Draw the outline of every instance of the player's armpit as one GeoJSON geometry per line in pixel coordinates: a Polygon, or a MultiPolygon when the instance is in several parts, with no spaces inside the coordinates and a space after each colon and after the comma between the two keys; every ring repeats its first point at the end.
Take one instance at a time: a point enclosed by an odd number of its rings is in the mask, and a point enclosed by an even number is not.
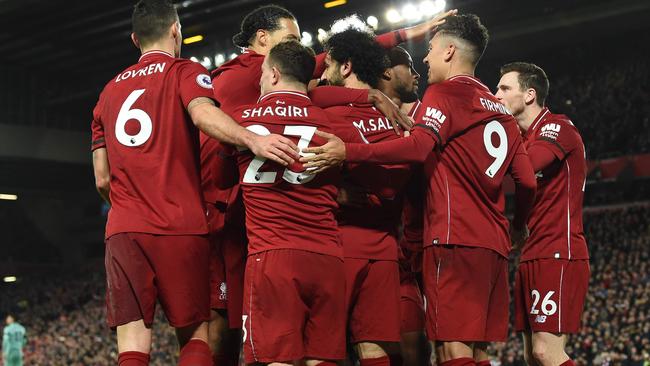
{"type": "Polygon", "coordinates": [[[539,172],[547,168],[553,163],[558,160],[555,153],[550,149],[545,147],[540,144],[529,146],[528,155],[530,159],[534,172],[539,172]]]}
{"type": "Polygon", "coordinates": [[[94,150],[93,153],[93,166],[95,178],[96,188],[101,197],[108,203],[110,204],[110,170],[106,147],[102,147],[94,150]]]}
{"type": "Polygon", "coordinates": [[[513,158],[509,171],[515,183],[515,213],[513,221],[515,228],[520,229],[524,227],[534,203],[537,185],[535,174],[528,156],[522,144],[520,144],[513,158]]]}

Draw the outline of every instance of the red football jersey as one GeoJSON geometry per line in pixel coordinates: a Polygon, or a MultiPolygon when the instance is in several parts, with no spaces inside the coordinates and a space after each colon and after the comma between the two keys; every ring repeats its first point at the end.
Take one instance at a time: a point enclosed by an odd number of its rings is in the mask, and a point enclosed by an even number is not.
{"type": "MultiPolygon", "coordinates": [[[[334,212],[337,207],[337,185],[340,175],[337,169],[313,176],[291,169],[252,155],[248,150],[237,155],[246,212],[246,227],[249,243],[249,254],[276,249],[299,249],[339,257],[343,256],[339,232],[334,212]]],[[[306,94],[288,91],[279,91],[266,94],[257,104],[242,107],[233,112],[233,117],[251,131],[264,135],[272,133],[281,134],[295,140],[300,148],[306,148],[313,142],[316,129],[338,133],[333,127],[324,111],[314,105],[306,94]]]]}
{"type": "Polygon", "coordinates": [[[170,235],[206,234],[207,230],[206,216],[200,187],[198,130],[193,124],[186,110],[189,103],[198,96],[213,99],[212,83],[207,71],[201,65],[188,60],[179,59],[160,51],[151,51],[142,55],[137,63],[120,73],[106,85],[93,112],[92,131],[92,149],[106,147],[110,166],[110,197],[112,206],[109,212],[106,230],[106,237],[123,232],[136,232],[170,235]]]}
{"type": "MultiPolygon", "coordinates": [[[[377,207],[360,207],[342,206],[337,215],[345,257],[352,258],[383,260],[398,260],[397,238],[402,206],[402,190],[410,177],[410,164],[393,165],[361,164],[349,163],[344,166],[344,179],[349,183],[377,196],[383,202],[377,207]]],[[[333,107],[325,109],[331,121],[337,125],[348,126],[352,135],[348,140],[362,142],[366,144],[393,140],[400,137],[396,134],[390,121],[372,106],[367,104],[333,107]]],[[[345,136],[338,136],[345,140],[345,136]]]]}
{"type": "MultiPolygon", "coordinates": [[[[534,185],[534,175],[515,120],[506,109],[478,79],[465,75],[458,75],[440,83],[429,86],[423,98],[415,119],[416,125],[408,138],[367,146],[346,144],[348,161],[407,162],[424,161],[424,168],[428,181],[424,219],[424,247],[440,244],[449,244],[487,248],[507,257],[511,246],[508,231],[508,221],[504,214],[505,204],[502,183],[504,175],[508,172],[530,185],[534,185]]],[[[522,214],[526,215],[527,204],[524,208],[522,214]]]]}
{"type": "Polygon", "coordinates": [[[578,130],[566,115],[553,114],[545,107],[524,135],[524,144],[529,151],[539,147],[548,149],[557,157],[554,162],[537,174],[538,187],[534,205],[528,221],[530,236],[522,250],[521,261],[544,258],[579,259],[589,259],[588,251],[583,229],[583,218],[582,209],[587,169],[584,144],[578,130]]]}
{"type": "MultiPolygon", "coordinates": [[[[239,56],[223,64],[212,72],[214,91],[216,99],[220,102],[220,106],[223,111],[230,114],[239,107],[256,103],[260,96],[260,87],[261,69],[265,56],[250,50],[246,50],[239,56]]],[[[233,190],[238,184],[237,168],[232,147],[221,143],[201,133],[201,161],[202,185],[206,201],[211,203],[220,202],[228,204],[233,202],[237,197],[238,189],[233,190]]],[[[323,107],[347,103],[360,100],[366,101],[368,97],[366,90],[349,89],[338,87],[321,87],[316,89],[318,94],[313,100],[315,104],[323,107]]]]}
{"type": "Polygon", "coordinates": [[[427,210],[425,214],[425,247],[435,244],[454,244],[481,247],[493,250],[507,257],[511,248],[502,182],[516,154],[525,154],[517,122],[508,111],[479,80],[471,76],[459,75],[428,88],[415,120],[419,127],[428,132],[437,140],[438,152],[423,168],[430,179],[427,195],[427,210]]]}

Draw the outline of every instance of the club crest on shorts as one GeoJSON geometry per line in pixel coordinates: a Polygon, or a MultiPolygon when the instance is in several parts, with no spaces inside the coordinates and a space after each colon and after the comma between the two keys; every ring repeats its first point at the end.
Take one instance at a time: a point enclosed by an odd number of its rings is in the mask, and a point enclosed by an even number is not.
{"type": "Polygon", "coordinates": [[[206,74],[200,74],[196,77],[196,81],[198,85],[204,88],[209,89],[213,89],[212,82],[210,76],[206,74]]]}
{"type": "Polygon", "coordinates": [[[227,286],[225,282],[222,282],[220,286],[220,291],[219,300],[225,301],[226,299],[227,301],[227,286]]]}

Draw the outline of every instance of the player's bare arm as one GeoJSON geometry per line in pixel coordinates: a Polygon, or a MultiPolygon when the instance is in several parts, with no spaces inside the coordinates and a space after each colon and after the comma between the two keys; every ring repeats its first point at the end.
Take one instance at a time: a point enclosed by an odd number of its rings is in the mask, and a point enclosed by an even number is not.
{"type": "Polygon", "coordinates": [[[93,165],[95,180],[96,188],[101,197],[108,203],[110,204],[110,173],[108,157],[106,148],[98,148],[93,151],[93,165]]]}
{"type": "Polygon", "coordinates": [[[220,109],[215,106],[213,101],[208,98],[203,97],[199,97],[190,102],[187,109],[195,125],[201,130],[209,136],[229,144],[248,147],[255,155],[273,160],[279,164],[286,166],[292,163],[299,158],[297,146],[289,139],[279,135],[273,134],[266,136],[260,136],[242,127],[220,109]]]}

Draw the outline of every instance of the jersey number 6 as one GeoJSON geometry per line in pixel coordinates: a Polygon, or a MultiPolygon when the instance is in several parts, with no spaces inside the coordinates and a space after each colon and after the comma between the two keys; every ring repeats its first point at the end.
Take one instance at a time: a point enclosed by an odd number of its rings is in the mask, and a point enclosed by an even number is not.
{"type": "Polygon", "coordinates": [[[122,105],[117,118],[115,128],[115,136],[120,144],[130,147],[134,147],[142,145],[151,137],[152,129],[152,121],[149,115],[144,110],[131,108],[136,101],[145,91],[145,89],[139,89],[131,92],[122,105]],[[140,131],[134,135],[129,135],[126,131],[125,127],[127,122],[132,119],[137,120],[140,125],[140,131]]]}

